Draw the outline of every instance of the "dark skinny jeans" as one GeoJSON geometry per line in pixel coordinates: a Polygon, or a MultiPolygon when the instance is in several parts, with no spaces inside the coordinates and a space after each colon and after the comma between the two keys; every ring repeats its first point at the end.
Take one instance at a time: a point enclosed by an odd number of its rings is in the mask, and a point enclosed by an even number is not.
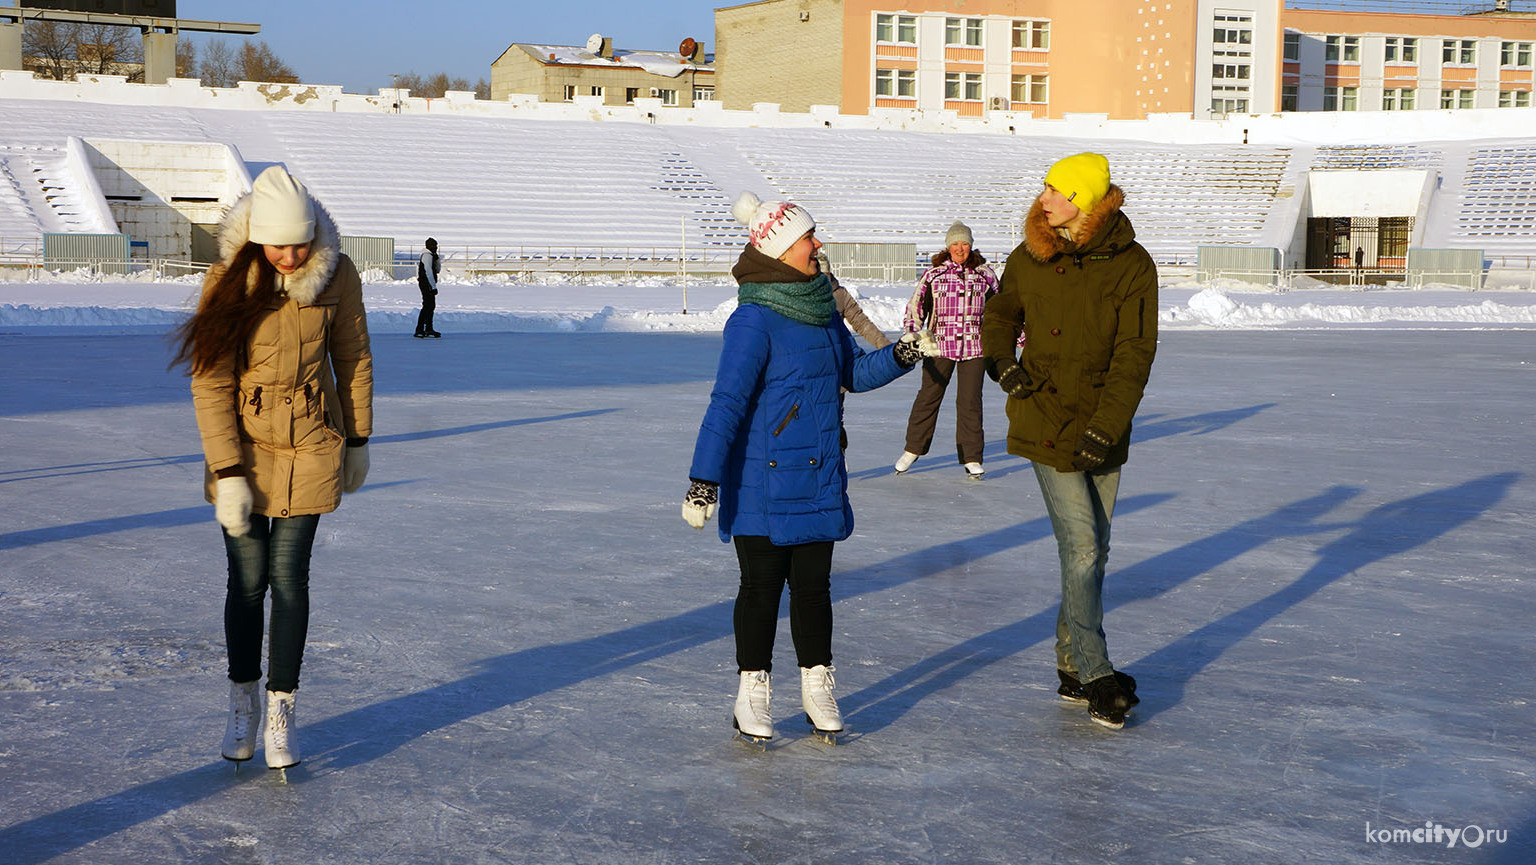
{"type": "Polygon", "coordinates": [[[833,620],[830,593],[830,573],[834,543],[829,541],[777,546],[764,536],[735,536],[734,541],[741,572],[741,581],[733,617],[739,671],[771,671],[773,649],[783,587],[787,584],[790,590],[790,626],[799,667],[827,666],[832,662],[831,641],[833,620]]]}
{"type": "Polygon", "coordinates": [[[229,659],[229,679],[235,683],[259,680],[265,597],[270,587],[272,598],[267,690],[289,692],[297,689],[309,617],[309,574],[311,553],[319,519],[319,514],[282,518],[252,515],[250,533],[237,538],[224,533],[229,569],[224,617],[229,659]]]}

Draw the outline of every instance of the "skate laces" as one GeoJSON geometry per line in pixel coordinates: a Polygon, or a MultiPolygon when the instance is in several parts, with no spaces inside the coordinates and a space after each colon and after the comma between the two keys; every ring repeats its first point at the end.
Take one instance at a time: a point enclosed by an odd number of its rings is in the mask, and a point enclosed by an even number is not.
{"type": "Polygon", "coordinates": [[[832,695],[832,690],[835,686],[835,679],[833,675],[834,667],[828,665],[818,669],[808,669],[808,684],[816,686],[807,693],[818,708],[824,711],[837,711],[837,705],[832,695]]]}
{"type": "Polygon", "coordinates": [[[762,713],[766,716],[770,713],[771,699],[771,685],[769,675],[765,672],[759,671],[748,675],[749,688],[748,693],[748,698],[755,712],[760,701],[762,713]]]}
{"type": "Polygon", "coordinates": [[[275,712],[268,716],[268,731],[274,742],[286,749],[289,728],[293,713],[293,703],[285,701],[278,701],[275,712]]]}

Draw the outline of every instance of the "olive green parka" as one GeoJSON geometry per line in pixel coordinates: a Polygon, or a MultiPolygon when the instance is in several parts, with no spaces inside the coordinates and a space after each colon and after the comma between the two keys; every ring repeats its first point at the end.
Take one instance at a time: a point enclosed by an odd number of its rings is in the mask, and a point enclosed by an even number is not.
{"type": "Polygon", "coordinates": [[[1102,468],[1125,464],[1133,417],[1148,381],[1157,343],[1157,271],[1149,254],[1137,241],[1130,221],[1121,211],[1123,192],[1114,185],[1083,222],[1080,244],[1050,226],[1038,199],[1025,219],[1025,240],[1009,255],[999,291],[985,306],[981,335],[986,367],[994,379],[1017,358],[1039,390],[1021,399],[1008,397],[1008,452],[1057,469],[1071,472],[1074,452],[1081,434],[1090,427],[1113,442],[1102,468]],[[1017,349],[1020,333],[1024,335],[1022,349],[1017,349]]]}
{"type": "MultiPolygon", "coordinates": [[[[359,273],[340,248],[340,234],[329,214],[311,197],[317,223],[309,257],[294,273],[279,278],[279,288],[245,346],[233,347],[214,368],[193,374],[191,389],[205,457],[205,498],[215,501],[215,472],[237,466],[244,468],[253,496],[253,513],[279,518],[331,512],[340,504],[345,439],[371,436],[373,380],[371,353],[359,273]]],[[[207,293],[249,237],[250,194],[233,204],[219,227],[220,262],[211,267],[203,285],[207,293]]],[[[260,272],[253,262],[246,284],[253,287],[260,272]]]]}

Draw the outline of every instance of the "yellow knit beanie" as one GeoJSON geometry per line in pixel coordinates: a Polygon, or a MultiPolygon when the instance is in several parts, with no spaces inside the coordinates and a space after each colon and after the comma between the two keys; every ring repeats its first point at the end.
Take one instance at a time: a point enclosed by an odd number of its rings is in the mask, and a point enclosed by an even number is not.
{"type": "Polygon", "coordinates": [[[1059,191],[1081,211],[1090,213],[1107,193],[1110,185],[1110,176],[1107,158],[1097,153],[1085,152],[1063,158],[1054,164],[1046,174],[1045,183],[1059,191]]]}

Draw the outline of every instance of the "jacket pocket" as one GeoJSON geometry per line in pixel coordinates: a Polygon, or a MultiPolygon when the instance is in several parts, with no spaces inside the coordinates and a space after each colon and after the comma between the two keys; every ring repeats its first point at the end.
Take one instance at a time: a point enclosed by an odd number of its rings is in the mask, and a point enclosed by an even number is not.
{"type": "Polygon", "coordinates": [[[264,389],[262,384],[239,388],[239,404],[237,413],[241,438],[248,441],[270,442],[271,438],[271,416],[270,407],[264,405],[264,389]],[[268,412],[263,415],[264,408],[268,412]]]}

